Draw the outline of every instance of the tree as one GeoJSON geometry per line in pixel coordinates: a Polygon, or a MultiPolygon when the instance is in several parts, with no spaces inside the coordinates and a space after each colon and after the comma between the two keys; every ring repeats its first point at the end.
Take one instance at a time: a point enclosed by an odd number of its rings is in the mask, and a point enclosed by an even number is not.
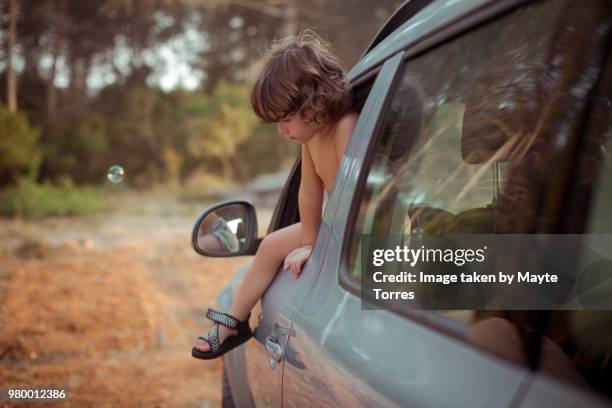
{"type": "Polygon", "coordinates": [[[41,154],[38,144],[39,136],[39,130],[31,126],[23,114],[19,113],[12,113],[5,105],[0,105],[0,186],[5,186],[17,183],[20,177],[35,177],[40,162],[41,154]]]}
{"type": "Polygon", "coordinates": [[[7,46],[7,68],[6,66],[7,74],[7,98],[8,108],[11,113],[16,113],[17,109],[17,82],[13,64],[14,56],[17,40],[17,22],[19,6],[19,0],[10,0],[9,5],[9,30],[7,46]]]}
{"type": "MultiPolygon", "coordinates": [[[[6,61],[17,54],[22,64],[7,63],[0,89],[8,96],[19,94],[19,109],[42,131],[38,142],[45,148],[41,178],[54,178],[67,171],[77,182],[97,181],[104,162],[121,162],[132,177],[141,185],[163,180],[169,173],[176,174],[179,167],[183,179],[196,169],[203,168],[230,176],[250,176],[252,170],[267,167],[238,161],[234,158],[245,151],[256,159],[262,156],[258,145],[250,140],[263,135],[266,129],[255,125],[248,101],[248,88],[245,84],[264,51],[269,47],[273,39],[313,27],[333,44],[348,67],[363,50],[397,0],[381,0],[374,5],[365,0],[345,0],[333,3],[315,0],[102,0],[97,2],[77,0],[0,0],[4,15],[6,61]],[[150,83],[159,66],[152,54],[172,46],[176,39],[187,34],[195,37],[190,64],[193,71],[201,73],[204,80],[201,91],[164,93],[150,83]],[[96,80],[99,85],[94,94],[92,84],[96,80]],[[13,68],[18,68],[18,82],[13,68]],[[360,30],[347,30],[357,26],[360,30]]],[[[283,157],[284,147],[273,155],[283,157]]]]}
{"type": "Polygon", "coordinates": [[[203,7],[198,10],[198,29],[204,35],[205,46],[192,67],[205,73],[203,88],[205,92],[210,93],[216,89],[218,83],[222,81],[233,83],[244,82],[251,67],[262,55],[262,51],[268,47],[273,38],[282,34],[282,27],[279,23],[279,17],[248,8],[227,4],[214,7],[203,7]]]}
{"type": "Polygon", "coordinates": [[[246,100],[247,91],[245,87],[220,83],[205,106],[206,114],[193,116],[186,121],[186,128],[188,141],[187,146],[192,156],[200,160],[201,162],[215,160],[221,165],[223,177],[228,180],[233,178],[236,165],[236,154],[238,146],[250,136],[257,120],[246,100]]]}

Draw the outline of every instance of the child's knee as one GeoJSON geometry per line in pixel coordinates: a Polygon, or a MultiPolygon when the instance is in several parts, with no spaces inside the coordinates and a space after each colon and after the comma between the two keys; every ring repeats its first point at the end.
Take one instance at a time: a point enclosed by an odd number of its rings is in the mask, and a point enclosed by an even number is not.
{"type": "Polygon", "coordinates": [[[262,240],[258,248],[257,253],[257,254],[261,256],[262,255],[269,256],[273,254],[274,248],[274,238],[269,235],[266,235],[262,240]]]}
{"type": "Polygon", "coordinates": [[[278,234],[273,233],[263,238],[263,239],[259,246],[257,253],[258,256],[263,256],[271,260],[278,261],[282,261],[287,254],[282,253],[282,244],[279,240],[278,234]]]}
{"type": "Polygon", "coordinates": [[[299,225],[294,225],[273,232],[270,234],[264,237],[258,249],[257,254],[260,255],[262,254],[268,258],[277,261],[282,261],[291,251],[299,246],[300,238],[300,232],[299,225]]]}

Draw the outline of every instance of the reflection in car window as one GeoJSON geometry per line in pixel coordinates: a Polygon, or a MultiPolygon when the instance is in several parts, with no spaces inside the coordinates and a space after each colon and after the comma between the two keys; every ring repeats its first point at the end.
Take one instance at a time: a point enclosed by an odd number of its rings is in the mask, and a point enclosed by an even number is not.
{"type": "MultiPolygon", "coordinates": [[[[609,54],[603,64],[598,82],[590,96],[589,114],[586,119],[582,137],[583,143],[576,162],[574,184],[570,194],[568,215],[565,220],[565,233],[612,234],[612,58],[609,54]]],[[[612,399],[612,311],[582,310],[580,311],[558,311],[550,312],[546,329],[546,337],[551,339],[563,349],[571,359],[573,364],[592,388],[600,391],[612,399]]],[[[593,273],[610,272],[612,264],[609,260],[592,264],[588,267],[593,273]]],[[[596,249],[603,239],[611,240],[612,235],[600,236],[593,239],[592,247],[596,249]]],[[[609,286],[604,284],[602,289],[608,291],[604,296],[609,296],[609,286]]]]}
{"type": "MultiPolygon", "coordinates": [[[[402,234],[408,240],[412,234],[503,234],[612,232],[612,192],[610,188],[610,112],[611,68],[606,61],[612,23],[608,1],[591,0],[587,3],[568,1],[537,2],[514,11],[406,63],[402,79],[394,94],[366,179],[349,255],[349,268],[353,279],[360,278],[359,245],[361,234],[385,235],[402,234]]],[[[556,377],[612,397],[612,312],[481,311],[471,310],[439,313],[465,323],[465,340],[496,355],[522,365],[536,366],[556,377]]]]}

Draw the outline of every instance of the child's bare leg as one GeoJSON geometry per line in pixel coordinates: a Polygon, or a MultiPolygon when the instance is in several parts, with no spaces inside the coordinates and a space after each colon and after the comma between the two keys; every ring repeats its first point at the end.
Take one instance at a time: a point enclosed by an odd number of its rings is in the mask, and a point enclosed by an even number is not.
{"type": "MultiPolygon", "coordinates": [[[[281,264],[289,253],[301,245],[301,224],[297,223],[274,232],[265,237],[260,245],[252,263],[238,287],[231,307],[228,313],[241,321],[245,320],[256,303],[262,296],[274,278],[281,264]]],[[[233,335],[237,332],[220,324],[219,331],[219,342],[222,343],[229,335],[233,335]]],[[[195,347],[203,352],[211,350],[209,344],[199,339],[195,347]]]]}

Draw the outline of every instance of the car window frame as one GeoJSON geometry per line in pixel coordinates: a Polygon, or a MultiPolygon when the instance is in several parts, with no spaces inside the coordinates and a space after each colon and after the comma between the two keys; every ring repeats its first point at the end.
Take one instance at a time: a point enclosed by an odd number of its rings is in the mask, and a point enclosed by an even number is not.
{"type": "MultiPolygon", "coordinates": [[[[432,50],[452,39],[511,12],[526,4],[541,0],[490,0],[480,4],[473,4],[467,7],[460,7],[460,12],[452,18],[446,21],[440,21],[432,24],[416,38],[398,38],[402,43],[392,47],[384,47],[385,49],[379,50],[380,42],[371,50],[363,55],[347,75],[352,84],[358,84],[371,78],[371,76],[379,72],[384,63],[398,53],[404,51],[406,59],[416,57],[432,50]],[[366,59],[369,65],[365,70],[361,64],[366,59]]],[[[407,20],[404,24],[423,13],[430,13],[429,7],[436,4],[430,4],[407,20]]],[[[395,30],[388,37],[395,35],[395,30]]],[[[403,31],[411,31],[409,27],[403,31]]],[[[380,39],[381,42],[388,39],[380,39]]],[[[401,25],[397,30],[401,30],[401,25]]]]}
{"type": "MultiPolygon", "coordinates": [[[[472,11],[472,14],[464,14],[443,27],[432,26],[432,30],[406,47],[403,51],[402,59],[395,80],[400,82],[406,65],[413,59],[432,52],[461,36],[499,19],[521,7],[525,7],[540,0],[502,0],[497,2],[493,2],[472,11]]],[[[360,281],[353,277],[349,267],[351,252],[351,247],[357,225],[359,212],[359,206],[353,205],[344,219],[344,231],[340,234],[342,241],[338,274],[338,283],[340,287],[357,297],[361,297],[361,286],[360,281]]],[[[430,310],[392,310],[391,312],[429,327],[436,331],[463,341],[463,332],[460,328],[459,322],[430,310]]],[[[382,136],[384,130],[382,126],[388,110],[376,118],[378,125],[371,136],[362,163],[353,193],[348,197],[342,198],[352,202],[362,204],[367,177],[371,169],[375,149],[382,136]]],[[[381,66],[374,66],[371,71],[362,74],[355,78],[357,84],[373,72],[383,71],[381,66]]],[[[385,97],[385,103],[389,104],[395,93],[396,88],[392,88],[385,97]]],[[[384,59],[383,66],[392,59],[399,54],[384,59]]]]}
{"type": "MultiPolygon", "coordinates": [[[[367,153],[363,159],[360,173],[352,195],[348,195],[342,199],[356,203],[344,220],[344,233],[340,235],[342,240],[337,273],[338,285],[349,294],[360,297],[361,287],[359,280],[352,276],[352,271],[349,267],[351,254],[351,248],[357,226],[360,207],[363,203],[366,180],[373,164],[373,152],[384,131],[379,127],[376,134],[372,135],[368,144],[367,153]]],[[[465,341],[464,332],[461,328],[461,323],[431,310],[388,310],[392,313],[411,322],[424,326],[437,333],[455,339],[476,352],[487,354],[480,348],[465,341]]],[[[576,202],[559,213],[545,225],[538,225],[532,233],[551,233],[564,231],[564,215],[576,210],[576,202]]],[[[449,35],[442,41],[424,51],[415,54],[406,51],[398,77],[401,78],[406,66],[412,57],[417,57],[426,53],[433,52],[440,47],[455,39],[457,35],[449,35]]],[[[535,3],[535,0],[530,2],[522,1],[516,3],[517,7],[497,14],[492,17],[470,27],[462,32],[475,30],[482,26],[498,19],[520,7],[535,3]]],[[[535,376],[543,375],[556,381],[555,377],[543,371],[537,367],[540,350],[529,355],[529,366],[535,376]]],[[[576,186],[576,177],[569,177],[570,188],[559,192],[558,198],[568,202],[568,197],[576,186]]],[[[571,149],[570,155],[577,160],[582,160],[584,147],[580,144],[571,149]]],[[[492,359],[507,364],[507,360],[492,354],[488,354],[492,359]]],[[[538,217],[546,213],[546,208],[540,208],[537,212],[538,217]]],[[[390,100],[396,92],[390,92],[386,99],[390,100]]],[[[584,124],[579,132],[583,132],[588,126],[584,124]]],[[[389,112],[384,113],[385,118],[389,112]]]]}
{"type": "MultiPolygon", "coordinates": [[[[458,19],[443,27],[432,26],[432,31],[423,35],[424,41],[418,40],[399,53],[386,58],[381,66],[375,66],[369,71],[355,78],[355,82],[359,83],[375,73],[379,75],[385,64],[401,54],[401,60],[395,73],[394,83],[400,80],[405,66],[412,59],[431,52],[452,41],[459,36],[476,29],[502,17],[520,7],[539,0],[504,0],[491,3],[486,7],[474,10],[472,15],[462,16],[458,19]]],[[[340,257],[341,261],[338,273],[338,281],[341,287],[355,294],[359,294],[360,286],[351,275],[348,265],[353,235],[355,231],[359,210],[353,206],[345,218],[344,230],[342,236],[342,244],[340,257]]],[[[381,115],[376,116],[376,125],[367,147],[353,193],[350,198],[352,202],[362,202],[366,179],[372,164],[375,149],[382,136],[383,129],[381,125],[388,112],[386,111],[381,115]]],[[[383,109],[386,109],[391,99],[395,94],[396,88],[391,88],[384,97],[383,109]]]]}

